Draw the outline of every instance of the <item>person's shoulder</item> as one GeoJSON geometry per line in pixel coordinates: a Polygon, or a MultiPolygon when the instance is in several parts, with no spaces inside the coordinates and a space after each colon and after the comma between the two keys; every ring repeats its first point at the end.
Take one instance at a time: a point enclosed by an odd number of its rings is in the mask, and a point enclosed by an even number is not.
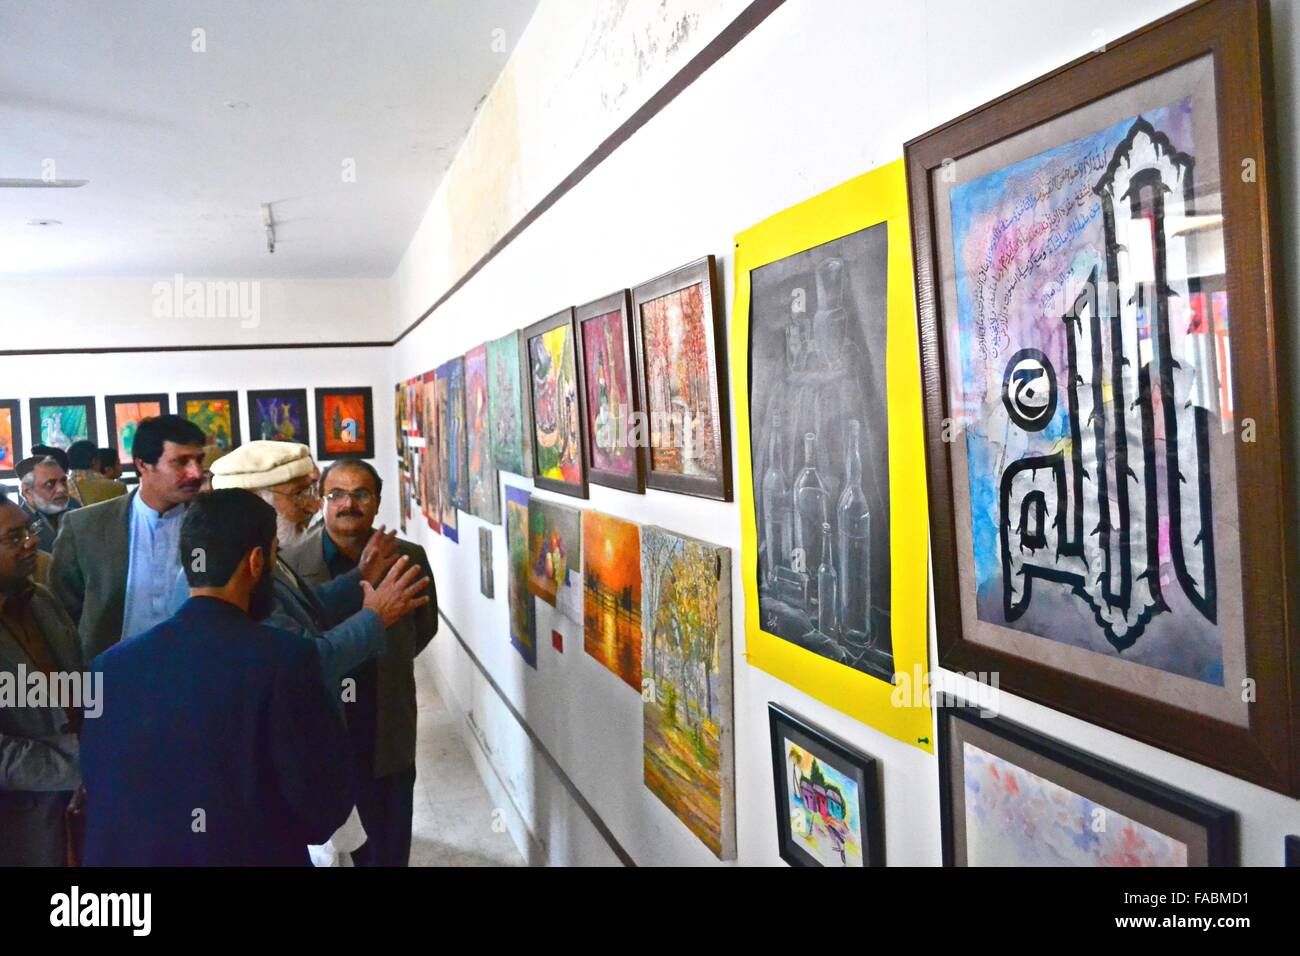
{"type": "Polygon", "coordinates": [[[90,528],[122,517],[130,506],[133,496],[128,493],[66,511],[62,521],[76,528],[90,528]]]}
{"type": "Polygon", "coordinates": [[[265,640],[275,658],[290,665],[295,665],[305,661],[319,662],[319,653],[315,639],[277,626],[266,622],[257,622],[256,626],[259,632],[259,637],[265,640]]]}
{"type": "Polygon", "coordinates": [[[319,558],[323,546],[321,537],[323,525],[318,523],[307,530],[298,541],[280,549],[280,556],[296,568],[306,559],[314,555],[319,558]]]}
{"type": "Polygon", "coordinates": [[[399,537],[397,541],[401,553],[407,555],[412,561],[427,564],[428,562],[426,551],[422,545],[399,537]]]}

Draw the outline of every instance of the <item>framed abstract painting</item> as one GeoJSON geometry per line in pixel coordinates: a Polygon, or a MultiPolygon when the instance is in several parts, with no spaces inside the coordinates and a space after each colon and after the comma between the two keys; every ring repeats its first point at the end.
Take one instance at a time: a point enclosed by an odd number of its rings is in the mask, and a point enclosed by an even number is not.
{"type": "Polygon", "coordinates": [[[725,501],[731,501],[730,429],[727,403],[721,400],[728,392],[724,352],[725,332],[715,260],[711,255],[638,286],[632,292],[640,405],[646,416],[648,447],[646,487],[725,501]]]}
{"type": "Polygon", "coordinates": [[[251,390],[247,391],[248,416],[250,440],[290,441],[310,446],[307,391],[303,389],[270,389],[266,390],[251,390]]]}
{"type": "Polygon", "coordinates": [[[469,512],[492,524],[500,524],[500,502],[498,488],[498,474],[493,454],[492,430],[493,426],[490,407],[488,366],[486,345],[481,345],[465,354],[465,387],[464,391],[469,512]]]}
{"type": "Polygon", "coordinates": [[[0,400],[0,478],[16,478],[16,465],[23,457],[23,432],[20,409],[20,401],[16,399],[0,400]]]}
{"type": "Polygon", "coordinates": [[[466,421],[465,366],[464,356],[459,356],[446,363],[448,379],[446,414],[442,423],[447,429],[447,451],[448,485],[451,501],[454,507],[462,511],[470,512],[468,456],[468,438],[466,421]]]}
{"type": "Polygon", "coordinates": [[[430,448],[426,439],[428,454],[437,454],[438,462],[435,471],[438,483],[437,495],[439,506],[438,520],[442,534],[454,542],[459,542],[458,515],[452,487],[452,469],[455,444],[452,440],[452,421],[450,413],[450,390],[452,363],[448,361],[436,369],[434,383],[434,403],[431,410],[436,414],[436,423],[431,426],[436,436],[436,448],[430,448]]]}
{"type": "Polygon", "coordinates": [[[931,713],[924,689],[928,676],[927,514],[925,496],[913,492],[925,462],[910,239],[903,162],[898,159],[768,218],[736,236],[732,355],[737,424],[747,656],[750,662],[851,716],[920,749],[932,751],[931,713]]]}
{"type": "Polygon", "coordinates": [[[99,445],[94,397],[81,397],[51,398],[32,398],[29,403],[33,445],[42,444],[65,450],[74,442],[87,439],[99,445]]]}
{"type": "Polygon", "coordinates": [[[208,445],[217,447],[225,452],[241,445],[238,392],[232,391],[221,392],[194,392],[177,394],[177,414],[196,424],[204,432],[208,445]]]}
{"type": "Polygon", "coordinates": [[[974,707],[941,707],[938,718],[940,798],[944,866],[995,866],[1156,867],[1231,866],[1237,862],[1236,814],[996,717],[984,716],[974,707]]]}
{"type": "Polygon", "coordinates": [[[426,428],[424,443],[424,455],[418,480],[422,486],[422,512],[430,529],[441,533],[442,504],[441,499],[441,457],[439,451],[439,418],[437,414],[437,370],[430,370],[422,376],[420,394],[426,428]]]}
{"type": "Polygon", "coordinates": [[[792,866],[856,867],[885,865],[883,813],[877,760],[856,751],[772,702],[768,704],[769,724],[780,858],[792,866]]]}
{"type": "Polygon", "coordinates": [[[488,385],[489,406],[491,411],[493,456],[498,469],[515,473],[524,477],[531,477],[531,424],[529,403],[521,375],[521,335],[516,331],[487,343],[488,385]]]}
{"type": "MultiPolygon", "coordinates": [[[[315,388],[315,397],[318,437],[316,445],[316,456],[320,461],[348,457],[372,458],[375,454],[373,396],[371,387],[315,388]]],[[[419,388],[411,388],[409,401],[420,407],[409,410],[409,414],[419,419],[423,419],[423,407],[419,388]]]]}
{"type": "Polygon", "coordinates": [[[629,295],[625,290],[576,308],[575,317],[580,345],[578,356],[586,392],[584,425],[588,477],[591,482],[635,493],[644,492],[645,460],[648,454],[647,434],[640,410],[631,332],[629,295]]]}
{"type": "Polygon", "coordinates": [[[585,465],[585,404],[581,380],[573,309],[566,309],[528,327],[523,334],[526,363],[525,374],[529,384],[528,398],[532,427],[530,446],[534,482],[537,487],[581,498],[588,497],[588,478],[585,465]]]}
{"type": "Polygon", "coordinates": [[[105,396],[104,401],[105,417],[108,433],[109,446],[116,450],[119,465],[124,473],[135,472],[134,460],[131,453],[136,428],[141,420],[170,413],[170,399],[166,393],[149,394],[105,396]]]}
{"type": "Polygon", "coordinates": [[[1003,689],[1281,792],[1300,796],[1300,670],[1286,665],[1300,654],[1288,605],[1288,498],[1283,472],[1274,279],[1279,237],[1270,233],[1272,189],[1267,133],[1263,13],[1255,0],[1224,0],[1190,6],[906,144],[920,317],[939,664],[954,671],[999,672],[1003,689]]]}

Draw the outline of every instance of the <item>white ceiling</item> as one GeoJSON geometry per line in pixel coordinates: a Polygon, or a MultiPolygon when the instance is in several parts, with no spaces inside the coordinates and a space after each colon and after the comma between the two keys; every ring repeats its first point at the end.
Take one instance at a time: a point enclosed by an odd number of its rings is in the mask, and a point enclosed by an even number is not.
{"type": "Polygon", "coordinates": [[[436,187],[537,4],[535,0],[13,0],[0,4],[0,178],[40,178],[50,158],[58,179],[90,179],[81,189],[0,189],[0,276],[57,277],[192,275],[309,278],[388,277],[396,267],[436,187]],[[278,224],[276,253],[267,254],[259,204],[270,201],[278,224]],[[355,183],[343,182],[346,160],[355,160],[355,183]],[[202,29],[207,52],[193,51],[195,29],[202,29]],[[58,219],[61,227],[28,226],[38,218],[58,219]]]}

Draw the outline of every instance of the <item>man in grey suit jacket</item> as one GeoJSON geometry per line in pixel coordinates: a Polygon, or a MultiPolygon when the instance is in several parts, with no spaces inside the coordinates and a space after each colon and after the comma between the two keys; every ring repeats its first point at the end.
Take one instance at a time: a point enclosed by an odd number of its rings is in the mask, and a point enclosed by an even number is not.
{"type": "MultiPolygon", "coordinates": [[[[75,730],[81,714],[72,701],[52,701],[56,706],[0,706],[0,867],[26,865],[59,866],[66,862],[65,812],[72,794],[80,785],[79,748],[75,730]]],[[[34,672],[76,673],[82,669],[74,625],[48,590],[29,581],[36,564],[37,537],[29,531],[29,515],[0,492],[0,681],[11,682],[20,695],[34,672]]]]}
{"type": "MultiPolygon", "coordinates": [[[[368,839],[352,856],[357,865],[406,866],[410,857],[417,714],[413,661],[433,637],[438,627],[436,593],[431,584],[428,603],[388,627],[385,653],[348,673],[352,687],[345,686],[346,715],[353,746],[357,807],[368,839]]],[[[311,529],[301,540],[284,549],[282,557],[305,583],[318,590],[352,571],[372,533],[383,483],[371,465],[361,459],[341,459],[327,467],[320,481],[326,509],[324,523],[311,529]]],[[[432,581],[432,574],[423,547],[399,540],[400,551],[432,581]]]]}

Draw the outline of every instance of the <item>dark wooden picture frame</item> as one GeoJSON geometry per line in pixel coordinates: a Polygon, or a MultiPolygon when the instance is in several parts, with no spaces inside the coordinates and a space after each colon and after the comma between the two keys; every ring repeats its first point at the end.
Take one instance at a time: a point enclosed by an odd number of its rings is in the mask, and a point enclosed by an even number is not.
{"type": "Polygon", "coordinates": [[[77,396],[73,397],[43,397],[29,399],[29,419],[31,428],[30,439],[32,445],[42,444],[41,411],[48,406],[65,406],[78,405],[84,407],[86,414],[87,440],[94,442],[96,446],[100,447],[97,424],[96,401],[94,396],[77,396]]]}
{"type": "MultiPolygon", "coordinates": [[[[336,459],[342,457],[375,458],[375,428],[376,424],[373,405],[373,390],[369,385],[356,387],[319,387],[315,389],[316,439],[316,457],[318,461],[336,459]],[[326,418],[325,403],[328,396],[358,396],[363,400],[365,441],[362,451],[337,454],[326,448],[330,425],[326,418]]],[[[412,481],[418,481],[418,476],[412,475],[412,481]]]]}
{"type": "MultiPolygon", "coordinates": [[[[1003,689],[1281,792],[1300,796],[1300,672],[1286,663],[1300,655],[1287,602],[1295,571],[1289,569],[1287,486],[1283,468],[1284,435],[1278,352],[1274,351],[1279,241],[1271,230],[1273,211],[1267,81],[1270,73],[1267,13],[1261,0],[1218,0],[1196,4],[1165,17],[906,144],[919,313],[939,665],[953,671],[999,672],[1003,689]],[[1254,422],[1254,442],[1234,442],[1245,672],[1256,687],[1244,725],[1098,680],[969,639],[963,625],[962,565],[953,482],[954,456],[965,454],[965,439],[951,440],[951,425],[963,412],[950,406],[952,377],[961,373],[947,366],[946,342],[959,316],[944,314],[945,275],[941,267],[939,185],[948,167],[1023,132],[1089,107],[1107,95],[1158,82],[1173,69],[1201,60],[1212,55],[1227,291],[1232,311],[1231,392],[1233,414],[1254,422]],[[1241,175],[1247,157],[1253,176],[1241,175]]],[[[1224,679],[1223,700],[1236,684],[1224,679]]]]}
{"type": "MultiPolygon", "coordinates": [[[[161,415],[170,414],[171,408],[170,394],[166,393],[140,393],[142,394],[108,395],[104,397],[104,414],[107,431],[107,448],[117,449],[118,432],[117,407],[124,404],[158,403],[161,415]]],[[[122,461],[119,455],[119,465],[123,474],[134,474],[136,470],[133,457],[122,461]]]]}
{"type": "Polygon", "coordinates": [[[768,712],[776,817],[780,857],[790,866],[815,867],[826,865],[801,847],[793,837],[787,778],[787,763],[784,740],[792,738],[799,747],[845,776],[854,778],[859,796],[857,810],[862,843],[862,867],[885,866],[883,807],[879,763],[876,759],[859,752],[775,703],[769,702],[768,712]]]}
{"type": "MultiPolygon", "coordinates": [[[[623,290],[574,308],[577,331],[577,359],[580,369],[579,378],[588,389],[591,371],[586,362],[586,323],[615,312],[620,315],[622,345],[624,350],[624,370],[628,386],[626,431],[629,441],[636,436],[635,419],[642,411],[640,399],[641,389],[638,379],[639,366],[632,334],[631,303],[629,290],[623,290]]],[[[584,395],[584,443],[588,480],[592,483],[638,494],[644,493],[648,454],[648,445],[643,441],[630,446],[634,466],[632,475],[623,475],[608,469],[597,468],[594,461],[595,436],[591,429],[593,411],[589,395],[584,395]]]]}
{"type": "Polygon", "coordinates": [[[732,500],[731,447],[728,370],[725,322],[715,258],[711,255],[687,264],[639,285],[632,290],[632,310],[640,406],[646,417],[647,445],[645,486],[649,488],[728,502],[732,500]],[[703,306],[711,313],[705,318],[704,327],[713,356],[711,371],[714,377],[715,394],[711,396],[712,407],[718,409],[716,422],[718,466],[713,477],[675,474],[655,469],[653,444],[650,437],[656,428],[650,394],[653,384],[648,365],[642,308],[648,303],[697,284],[704,286],[703,306]]]}
{"type": "Polygon", "coordinates": [[[1289,867],[1300,867],[1300,836],[1294,835],[1289,835],[1285,837],[1284,850],[1284,866],[1289,867]]]}
{"type": "Polygon", "coordinates": [[[312,412],[306,388],[297,388],[248,390],[246,394],[246,412],[249,429],[248,433],[250,440],[262,440],[259,428],[258,402],[265,399],[282,398],[292,399],[301,411],[301,431],[291,441],[311,447],[310,435],[311,431],[310,419],[312,412]]]}
{"type": "MultiPolygon", "coordinates": [[[[1052,762],[1067,771],[1079,774],[1119,791],[1136,802],[1180,818],[1203,831],[1207,866],[1232,866],[1238,863],[1237,816],[1235,812],[1166,785],[1023,727],[998,716],[985,716],[979,708],[964,704],[938,708],[937,725],[943,866],[957,866],[954,786],[964,786],[964,781],[954,781],[953,768],[954,749],[953,721],[962,721],[986,731],[994,737],[1052,762]]],[[[1047,777],[1056,786],[1071,788],[1047,777]]],[[[1000,754],[992,754],[1000,759],[1015,761],[1000,754]]]]}
{"type": "Polygon", "coordinates": [[[240,416],[241,412],[238,391],[200,391],[192,392],[176,393],[176,414],[191,421],[186,412],[186,406],[189,402],[222,401],[229,401],[230,411],[231,432],[228,451],[238,447],[242,444],[242,436],[240,416]]]}
{"type": "Polygon", "coordinates": [[[0,468],[0,479],[11,479],[16,477],[16,464],[24,459],[23,431],[24,427],[21,416],[21,403],[19,399],[5,399],[0,401],[0,410],[7,410],[10,414],[11,434],[14,468],[0,468]]]}
{"type": "Polygon", "coordinates": [[[534,483],[536,487],[586,499],[589,494],[588,489],[586,419],[585,382],[582,374],[581,349],[574,309],[569,307],[527,327],[521,336],[521,374],[526,378],[529,428],[527,453],[531,456],[534,483]],[[536,396],[535,392],[531,342],[537,337],[554,329],[568,326],[574,357],[574,374],[577,396],[580,481],[569,482],[543,475],[538,453],[536,396]]]}

